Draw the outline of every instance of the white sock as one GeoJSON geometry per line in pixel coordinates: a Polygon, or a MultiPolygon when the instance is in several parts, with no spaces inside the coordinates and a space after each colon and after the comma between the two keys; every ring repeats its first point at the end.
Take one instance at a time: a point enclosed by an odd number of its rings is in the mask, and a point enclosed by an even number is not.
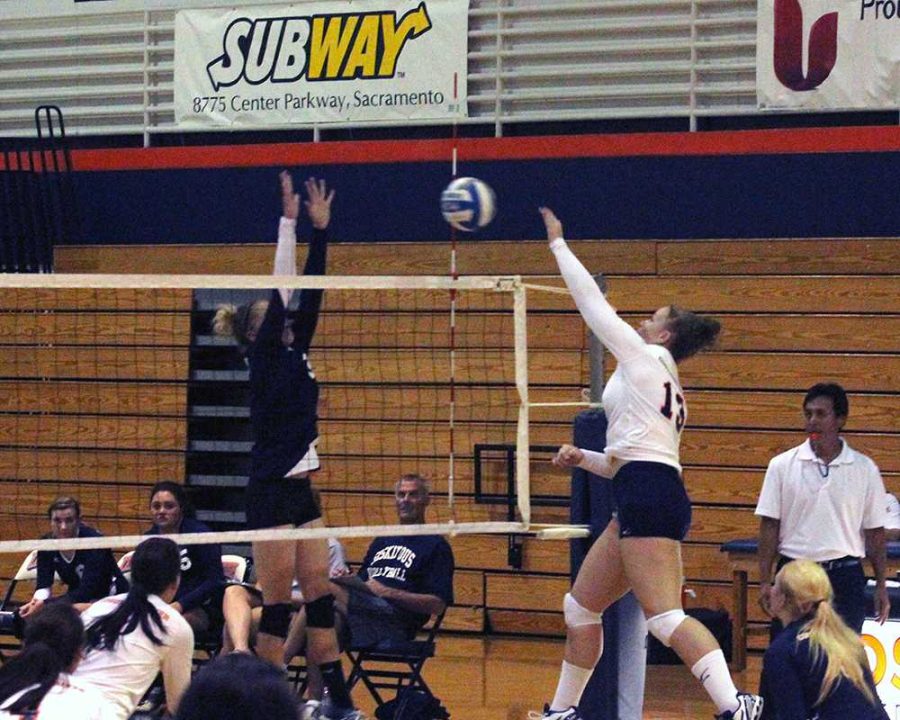
{"type": "Polygon", "coordinates": [[[691,669],[692,674],[698,678],[716,706],[719,713],[737,710],[738,706],[737,695],[738,691],[732,680],[722,649],[717,649],[703,656],[691,669]]]}
{"type": "Polygon", "coordinates": [[[593,668],[583,668],[563,661],[556,693],[550,705],[551,711],[561,711],[573,706],[577,706],[584,690],[593,672],[593,668]]]}

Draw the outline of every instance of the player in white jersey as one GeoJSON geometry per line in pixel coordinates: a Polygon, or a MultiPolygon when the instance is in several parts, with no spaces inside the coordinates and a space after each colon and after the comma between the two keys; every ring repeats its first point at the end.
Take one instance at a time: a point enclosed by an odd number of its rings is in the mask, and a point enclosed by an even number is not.
{"type": "Polygon", "coordinates": [[[104,599],[94,604],[83,615],[86,626],[86,654],[73,675],[78,682],[100,691],[114,706],[116,720],[127,720],[157,675],[162,672],[168,712],[174,714],[190,681],[194,640],[192,629],[185,619],[170,605],[178,588],[181,562],[178,546],[170,540],[160,537],[151,537],[136,547],[132,561],[132,583],[129,593],[104,599]]]}
{"type": "Polygon", "coordinates": [[[24,720],[36,718],[43,720],[116,720],[112,704],[93,689],[75,684],[69,675],[77,666],[80,660],[84,628],[79,612],[70,603],[59,602],[50,604],[26,624],[22,650],[0,667],[0,720],[24,720]]]}
{"type": "Polygon", "coordinates": [[[589,452],[569,445],[562,446],[553,462],[562,467],[578,466],[610,479],[617,512],[584,560],[571,592],[564,597],[564,614],[568,631],[565,656],[555,698],[535,717],[547,720],[580,720],[577,705],[602,651],[602,612],[631,589],[647,617],[648,630],[666,646],[672,647],[708,691],[722,720],[756,720],[762,711],[762,698],[737,692],[718,642],[703,625],[683,612],[680,598],[683,575],[680,545],[690,526],[691,506],[681,478],[679,443],[687,412],[676,363],[715,343],[720,323],[670,306],[661,308],[636,331],[620,318],[602,294],[592,277],[565,244],[562,225],[550,209],[541,208],[550,244],[569,291],[587,325],[616,358],[618,364],[602,396],[608,421],[607,444],[604,453],[589,452]]]}

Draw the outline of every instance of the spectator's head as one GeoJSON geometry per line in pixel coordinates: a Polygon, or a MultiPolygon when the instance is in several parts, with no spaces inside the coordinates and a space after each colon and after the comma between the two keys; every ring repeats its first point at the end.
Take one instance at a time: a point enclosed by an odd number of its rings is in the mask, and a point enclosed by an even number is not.
{"type": "Polygon", "coordinates": [[[57,602],[49,604],[26,624],[23,641],[23,648],[19,654],[0,667],[0,701],[4,701],[21,691],[26,690],[7,710],[14,715],[36,710],[47,692],[55,683],[60,673],[73,671],[80,660],[84,636],[84,629],[80,615],[69,603],[57,602]]]}
{"type": "Polygon", "coordinates": [[[137,546],[132,557],[131,570],[132,589],[147,594],[155,594],[170,602],[177,589],[180,578],[180,568],[181,564],[179,547],[172,541],[161,537],[150,537],[137,546]]]}
{"type": "Polygon", "coordinates": [[[425,520],[425,513],[430,500],[430,493],[428,481],[420,475],[414,474],[406,474],[401,477],[395,488],[395,500],[400,524],[423,524],[425,520]]]}
{"type": "Polygon", "coordinates": [[[56,539],[65,539],[77,537],[80,520],[80,503],[72,496],[59,496],[48,507],[48,516],[50,523],[52,537],[56,539]]]}
{"type": "Polygon", "coordinates": [[[788,618],[788,622],[813,614],[821,603],[831,603],[833,598],[833,590],[827,575],[820,565],[809,560],[798,560],[787,563],[777,574],[773,588],[772,609],[780,618],[783,614],[788,618]]]}
{"type": "Polygon", "coordinates": [[[73,606],[65,602],[48,603],[46,607],[25,625],[23,645],[27,647],[40,643],[50,647],[59,659],[64,670],[70,672],[76,667],[81,657],[84,628],[80,614],[73,606]]]}
{"type": "Polygon", "coordinates": [[[260,717],[269,720],[298,720],[298,700],[285,680],[280,669],[254,656],[242,653],[234,653],[221,656],[208,663],[197,673],[181,701],[176,716],[176,720],[206,720],[211,717],[220,720],[255,720],[260,717]]]}
{"type": "Polygon", "coordinates": [[[183,486],[177,483],[169,481],[164,481],[155,484],[151,490],[150,501],[150,509],[154,523],[161,534],[179,533],[184,517],[192,517],[193,511],[183,486]]]}
{"type": "Polygon", "coordinates": [[[97,619],[88,626],[86,633],[86,645],[89,649],[112,650],[124,635],[130,634],[140,628],[153,644],[161,647],[164,643],[158,632],[164,635],[167,631],[159,611],[149,599],[149,595],[156,595],[167,603],[171,603],[177,591],[180,577],[180,554],[178,546],[172,541],[163,537],[153,536],[140,543],[134,551],[131,568],[131,586],[128,593],[112,612],[97,619]]]}
{"type": "Polygon", "coordinates": [[[847,419],[849,412],[849,403],[846,392],[838,383],[820,383],[813,386],[807,391],[803,404],[806,432],[812,436],[816,436],[824,441],[832,441],[836,440],[847,419]]]}
{"type": "Polygon", "coordinates": [[[846,625],[833,608],[833,590],[827,574],[819,564],[808,560],[795,560],[786,564],[777,574],[772,592],[771,603],[772,610],[785,624],[801,619],[805,621],[803,632],[807,634],[812,652],[817,664],[824,660],[825,670],[816,705],[822,702],[830,693],[837,682],[846,679],[858,688],[874,706],[878,701],[865,680],[864,668],[868,667],[868,659],[856,633],[846,625]]]}

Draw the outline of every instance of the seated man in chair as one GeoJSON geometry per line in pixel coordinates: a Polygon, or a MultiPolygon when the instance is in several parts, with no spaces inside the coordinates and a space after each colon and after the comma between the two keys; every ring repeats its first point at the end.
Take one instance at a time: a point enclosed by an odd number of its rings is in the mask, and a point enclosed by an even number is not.
{"type": "MultiPolygon", "coordinates": [[[[444,537],[437,535],[381,537],[373,539],[357,575],[332,578],[339,635],[346,638],[349,630],[349,645],[353,648],[367,648],[391,641],[411,640],[431,616],[441,614],[453,600],[453,583],[454,561],[451,547],[444,537]]],[[[402,477],[395,486],[395,502],[400,524],[424,524],[426,509],[430,501],[428,482],[419,475],[409,474],[402,477]]],[[[301,609],[292,623],[286,646],[286,657],[291,657],[302,649],[305,632],[305,614],[301,609]]],[[[316,698],[316,684],[313,671],[310,675],[310,694],[316,698]]]]}

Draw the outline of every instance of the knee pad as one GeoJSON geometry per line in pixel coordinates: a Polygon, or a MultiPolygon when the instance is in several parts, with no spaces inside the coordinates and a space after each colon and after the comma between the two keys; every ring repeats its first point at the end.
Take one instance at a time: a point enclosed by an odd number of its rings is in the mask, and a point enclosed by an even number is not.
{"type": "Polygon", "coordinates": [[[327,594],[305,604],[307,619],[307,626],[313,628],[334,628],[334,596],[331,594],[327,594]]]}
{"type": "Polygon", "coordinates": [[[563,606],[565,622],[568,627],[576,627],[586,625],[594,625],[602,623],[602,612],[594,612],[584,607],[569,593],[565,594],[563,606]]]}
{"type": "Polygon", "coordinates": [[[647,620],[648,631],[658,639],[664,646],[669,647],[671,638],[677,628],[687,617],[682,609],[675,609],[652,617],[647,620]]]}
{"type": "Polygon", "coordinates": [[[292,611],[292,607],[290,603],[280,603],[269,605],[263,605],[262,610],[259,627],[259,632],[284,639],[287,637],[290,621],[290,616],[292,611]]]}

